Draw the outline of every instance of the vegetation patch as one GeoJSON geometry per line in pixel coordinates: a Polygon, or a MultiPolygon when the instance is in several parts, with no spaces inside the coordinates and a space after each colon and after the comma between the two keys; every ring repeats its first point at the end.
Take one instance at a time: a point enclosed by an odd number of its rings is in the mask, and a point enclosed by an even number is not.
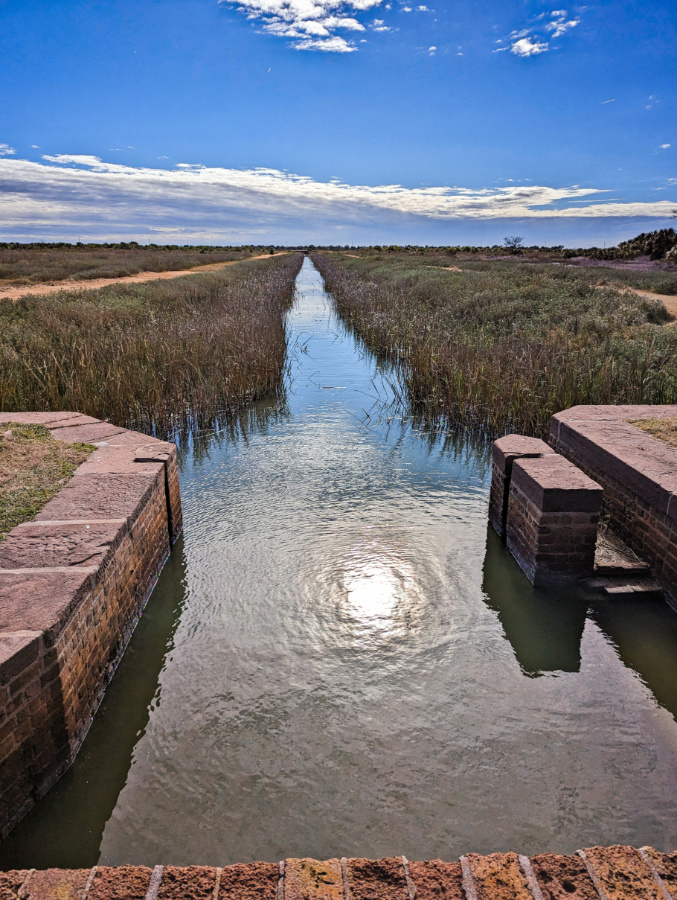
{"type": "Polygon", "coordinates": [[[217,416],[237,409],[280,388],[286,352],[284,317],[292,301],[294,281],[303,259],[297,254],[249,262],[216,272],[196,274],[173,280],[111,286],[94,291],[74,291],[39,297],[26,296],[13,303],[0,303],[0,410],[74,410],[157,436],[168,437],[183,429],[197,430],[210,425],[217,416]]]}
{"type": "Polygon", "coordinates": [[[672,446],[677,448],[677,418],[666,418],[664,419],[650,419],[630,420],[631,423],[649,434],[664,441],[672,446]]]}
{"type": "MultiPolygon", "coordinates": [[[[413,407],[431,421],[462,427],[490,438],[512,431],[546,437],[552,413],[577,404],[670,403],[677,401],[677,329],[663,327],[669,318],[662,301],[637,296],[627,291],[634,273],[624,273],[623,286],[604,283],[608,270],[506,260],[457,259],[454,270],[441,253],[407,254],[364,252],[356,257],[342,253],[313,255],[343,320],[376,354],[397,368],[413,407]]],[[[646,286],[647,273],[636,273],[646,286]]]]}
{"type": "Polygon", "coordinates": [[[54,495],[66,484],[80,464],[95,450],[94,446],[81,443],[65,443],[54,439],[48,429],[43,426],[11,423],[2,423],[0,427],[0,541],[15,527],[23,522],[31,520],[54,495]]]}
{"type": "Polygon", "coordinates": [[[246,259],[267,252],[269,248],[255,247],[228,247],[196,246],[190,247],[147,245],[142,246],[135,242],[115,244],[30,244],[8,243],[0,244],[0,281],[5,286],[17,286],[68,280],[83,280],[129,276],[143,272],[175,271],[208,264],[246,259]]]}

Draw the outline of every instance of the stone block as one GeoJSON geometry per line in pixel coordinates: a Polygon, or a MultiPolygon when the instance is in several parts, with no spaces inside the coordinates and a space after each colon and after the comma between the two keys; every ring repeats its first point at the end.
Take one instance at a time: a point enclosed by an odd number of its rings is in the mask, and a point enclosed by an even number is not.
{"type": "Polygon", "coordinates": [[[468,854],[465,858],[469,865],[477,896],[477,900],[533,900],[525,875],[520,865],[518,856],[514,853],[496,853],[485,856],[474,854],[468,854]]]}
{"type": "Polygon", "coordinates": [[[531,859],[532,869],[545,900],[599,900],[598,894],[582,859],[577,855],[560,856],[553,854],[542,854],[531,859]]]}
{"type": "Polygon", "coordinates": [[[462,886],[462,868],[459,862],[445,862],[441,860],[431,860],[429,861],[408,863],[410,876],[416,891],[416,900],[466,900],[462,886]]]}
{"type": "Polygon", "coordinates": [[[217,869],[213,867],[199,866],[189,866],[185,867],[165,866],[162,873],[162,878],[158,894],[158,900],[212,900],[216,885],[217,869]]]}
{"type": "Polygon", "coordinates": [[[41,571],[28,569],[24,572],[0,570],[0,632],[42,632],[48,646],[54,642],[75,609],[92,589],[92,575],[89,568],[73,567],[62,571],[41,571]]]}
{"type": "Polygon", "coordinates": [[[87,900],[144,900],[149,886],[152,873],[152,869],[142,866],[128,866],[112,867],[98,866],[87,896],[87,900]]]}
{"type": "Polygon", "coordinates": [[[113,523],[109,524],[91,524],[62,522],[58,524],[46,524],[27,523],[14,529],[0,545],[0,569],[43,568],[57,567],[102,566],[107,562],[120,542],[126,529],[126,524],[113,523]]]}
{"type": "Polygon", "coordinates": [[[543,458],[518,460],[513,467],[512,484],[519,486],[526,497],[542,512],[584,512],[599,513],[604,489],[570,462],[557,454],[552,454],[543,458]]]}
{"type": "Polygon", "coordinates": [[[373,860],[361,858],[347,859],[348,882],[351,900],[409,900],[408,888],[402,858],[385,858],[373,860]]]}
{"type": "Polygon", "coordinates": [[[583,852],[587,865],[598,881],[608,900],[665,900],[659,886],[653,876],[649,867],[636,850],[629,846],[617,846],[585,848],[583,852]]]}
{"type": "Polygon", "coordinates": [[[249,864],[236,864],[223,867],[220,874],[218,900],[277,900],[278,883],[280,874],[278,864],[262,862],[256,862],[249,864]]]}
{"type": "Polygon", "coordinates": [[[334,858],[324,861],[320,861],[310,858],[299,859],[295,858],[285,859],[284,868],[284,900],[343,900],[343,879],[340,859],[334,858]]]}
{"type": "Polygon", "coordinates": [[[135,518],[146,503],[161,477],[159,469],[156,475],[152,473],[81,475],[77,472],[71,480],[35,517],[35,521],[60,521],[71,520],[135,518]]]}
{"type": "Polygon", "coordinates": [[[516,459],[531,458],[537,458],[554,452],[545,442],[539,439],[515,434],[510,434],[494,442],[492,449],[492,479],[490,492],[489,521],[499,535],[505,538],[505,532],[508,498],[513,463],[516,459]]]}

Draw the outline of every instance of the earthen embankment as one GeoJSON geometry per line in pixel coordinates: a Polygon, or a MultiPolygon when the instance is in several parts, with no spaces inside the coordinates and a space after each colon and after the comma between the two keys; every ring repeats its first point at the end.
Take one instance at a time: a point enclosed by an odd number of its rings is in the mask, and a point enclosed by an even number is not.
{"type": "Polygon", "coordinates": [[[176,446],[80,414],[64,413],[2,413],[0,421],[44,424],[56,439],[92,443],[98,447],[67,484],[32,521],[16,527],[0,545],[0,835],[6,834],[53,785],[74,760],[102,697],[182,525],[176,446]]]}

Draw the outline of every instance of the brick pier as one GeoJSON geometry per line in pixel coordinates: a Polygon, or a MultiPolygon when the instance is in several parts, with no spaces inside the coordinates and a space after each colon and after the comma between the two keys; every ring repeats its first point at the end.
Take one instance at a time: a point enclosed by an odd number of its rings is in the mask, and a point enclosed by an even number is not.
{"type": "Polygon", "coordinates": [[[485,856],[470,853],[451,863],[438,860],[415,862],[402,857],[378,859],[287,859],[279,863],[260,862],[222,867],[129,866],[68,870],[59,869],[0,872],[0,900],[677,900],[677,853],[661,853],[649,847],[612,846],[587,848],[571,855],[542,854],[531,858],[513,853],[497,853],[485,856]]]}
{"type": "Polygon", "coordinates": [[[54,784],[73,761],[88,731],[91,721],[182,525],[175,446],[80,414],[64,413],[1,413],[0,421],[45,425],[59,441],[95,443],[97,449],[33,521],[16,527],[0,545],[0,836],[4,836],[54,784]]]}

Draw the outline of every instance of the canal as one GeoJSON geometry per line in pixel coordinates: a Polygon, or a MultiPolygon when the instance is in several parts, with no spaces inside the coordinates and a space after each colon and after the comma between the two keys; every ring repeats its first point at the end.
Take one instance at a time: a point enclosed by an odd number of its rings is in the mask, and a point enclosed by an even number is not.
{"type": "Polygon", "coordinates": [[[591,844],[627,843],[673,850],[677,843],[677,616],[661,603],[609,602],[571,590],[559,593],[535,592],[487,525],[488,451],[417,427],[396,402],[397,386],[338,320],[313,262],[305,259],[287,324],[289,353],[284,400],[257,405],[250,414],[205,442],[191,442],[183,454],[181,480],[185,527],[73,767],[0,847],[1,868],[135,863],[224,864],[298,856],[386,856],[452,859],[467,851],[567,852],[591,844]]]}

